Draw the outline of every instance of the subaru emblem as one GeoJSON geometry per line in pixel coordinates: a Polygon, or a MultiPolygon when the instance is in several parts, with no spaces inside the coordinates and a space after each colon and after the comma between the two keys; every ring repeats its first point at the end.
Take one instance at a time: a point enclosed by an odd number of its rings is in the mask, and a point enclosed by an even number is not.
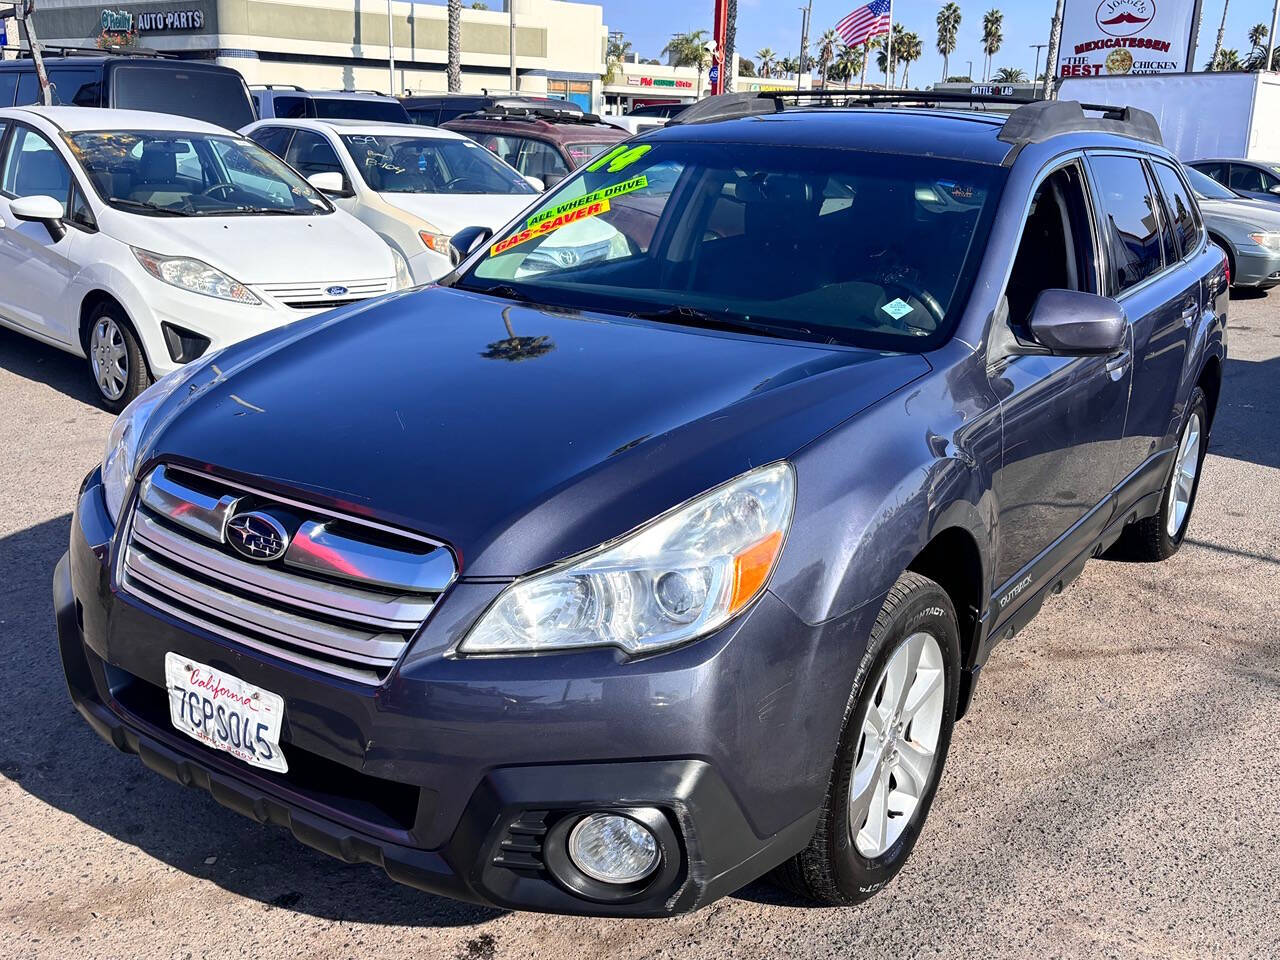
{"type": "Polygon", "coordinates": [[[327,296],[337,297],[345,295],[348,293],[348,288],[341,285],[333,285],[326,288],[325,292],[327,296]]]}
{"type": "Polygon", "coordinates": [[[255,561],[268,562],[282,557],[289,544],[289,534],[282,524],[273,517],[259,510],[235,515],[227,522],[226,537],[231,546],[240,554],[255,561]]]}

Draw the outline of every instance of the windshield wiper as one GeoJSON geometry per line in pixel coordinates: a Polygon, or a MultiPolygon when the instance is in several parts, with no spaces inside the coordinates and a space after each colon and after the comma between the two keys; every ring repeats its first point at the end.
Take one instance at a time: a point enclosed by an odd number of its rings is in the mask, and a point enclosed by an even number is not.
{"type": "Polygon", "coordinates": [[[459,289],[461,289],[505,299],[528,303],[534,301],[528,295],[510,285],[500,284],[490,287],[484,288],[464,286],[459,285],[459,289]]]}
{"type": "Polygon", "coordinates": [[[111,198],[110,203],[117,205],[144,210],[170,216],[185,217],[191,215],[183,211],[158,205],[150,202],[140,201],[124,198],[111,198]]]}
{"type": "Polygon", "coordinates": [[[692,307],[682,305],[647,311],[633,311],[625,315],[633,318],[700,328],[761,334],[770,336],[794,339],[798,336],[813,336],[813,330],[797,325],[776,324],[734,316],[709,313],[692,307]]]}

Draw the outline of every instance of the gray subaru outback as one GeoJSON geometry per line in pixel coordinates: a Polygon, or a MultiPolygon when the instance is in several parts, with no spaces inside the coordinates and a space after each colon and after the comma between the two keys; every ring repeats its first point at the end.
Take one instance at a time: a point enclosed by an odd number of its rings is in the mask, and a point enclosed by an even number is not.
{"type": "Polygon", "coordinates": [[[821,903],[850,904],[876,893],[905,865],[935,796],[955,721],[967,712],[987,657],[1098,555],[1154,562],[1174,554],[1187,532],[1222,379],[1228,287],[1223,251],[1209,242],[1190,188],[1147,113],[1061,102],[1023,104],[1008,116],[926,107],[917,93],[837,99],[749,95],[714,98],[592,160],[497,235],[475,227],[453,238],[461,263],[441,284],[301,321],[187,366],[141,394],[113,427],[103,464],[86,479],[55,587],[61,654],[75,706],[102,737],[164,774],[344,860],[369,862],[420,888],[502,907],[607,915],[662,915],[694,909],[768,872],[821,903]],[[343,389],[316,390],[318,372],[339,369],[343,389]]]}

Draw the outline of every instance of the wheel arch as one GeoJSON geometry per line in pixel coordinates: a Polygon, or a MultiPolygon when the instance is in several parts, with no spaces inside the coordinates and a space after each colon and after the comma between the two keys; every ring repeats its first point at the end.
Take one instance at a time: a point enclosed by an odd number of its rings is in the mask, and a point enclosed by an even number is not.
{"type": "Polygon", "coordinates": [[[937,531],[909,563],[907,570],[924,576],[937,583],[950,597],[959,623],[961,644],[961,664],[966,669],[971,669],[979,652],[984,604],[985,565],[984,556],[973,533],[964,526],[952,525],[937,531]]]}
{"type": "Polygon", "coordinates": [[[1221,391],[1223,372],[1221,359],[1216,355],[1211,355],[1206,360],[1201,370],[1197,384],[1205,394],[1208,408],[1209,419],[1211,427],[1214,420],[1221,391]]]}
{"type": "Polygon", "coordinates": [[[1207,230],[1210,241],[1214,243],[1222,249],[1226,257],[1232,283],[1234,283],[1237,274],[1235,257],[1233,244],[1219,233],[1211,229],[1207,230]]]}

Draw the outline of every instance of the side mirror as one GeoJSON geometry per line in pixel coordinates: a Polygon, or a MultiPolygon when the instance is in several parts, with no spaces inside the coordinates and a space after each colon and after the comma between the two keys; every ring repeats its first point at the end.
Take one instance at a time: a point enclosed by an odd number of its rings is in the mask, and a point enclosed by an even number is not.
{"type": "Polygon", "coordinates": [[[541,193],[548,189],[546,184],[542,179],[531,176],[524,176],[524,180],[541,193]]]}
{"type": "Polygon", "coordinates": [[[53,240],[58,241],[65,235],[66,229],[62,221],[65,214],[63,204],[52,197],[44,195],[34,195],[15,199],[10,202],[10,209],[14,217],[21,221],[40,223],[44,224],[53,240]]]}
{"type": "Polygon", "coordinates": [[[353,192],[349,189],[342,173],[332,171],[313,174],[307,177],[307,182],[314,188],[327,196],[343,198],[354,196],[353,192]]]}
{"type": "Polygon", "coordinates": [[[1088,293],[1061,289],[1042,291],[1035,303],[1028,322],[1029,331],[1037,343],[1053,354],[1068,356],[1109,355],[1120,351],[1126,342],[1127,318],[1122,306],[1113,299],[1088,293]]]}
{"type": "Polygon", "coordinates": [[[1276,184],[1270,188],[1268,192],[1274,195],[1280,195],[1280,184],[1276,184]]]}
{"type": "Polygon", "coordinates": [[[550,189],[565,179],[567,175],[558,173],[548,173],[542,178],[544,185],[544,189],[550,189]]]}
{"type": "Polygon", "coordinates": [[[453,235],[450,241],[450,257],[455,268],[469,255],[485,242],[493,236],[493,230],[487,227],[479,226],[473,226],[464,228],[453,235]]]}

